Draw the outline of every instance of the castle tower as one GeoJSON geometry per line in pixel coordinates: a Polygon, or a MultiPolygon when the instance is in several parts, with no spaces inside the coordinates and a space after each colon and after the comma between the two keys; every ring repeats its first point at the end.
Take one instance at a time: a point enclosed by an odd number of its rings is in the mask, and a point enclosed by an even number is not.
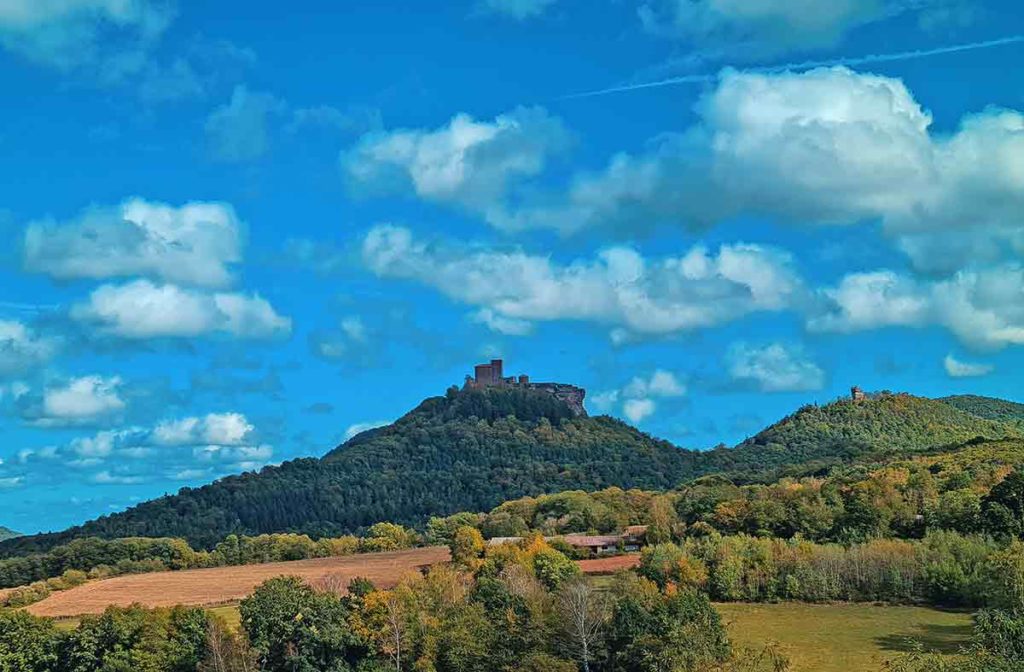
{"type": "Polygon", "coordinates": [[[866,396],[862,389],[858,386],[853,386],[851,389],[851,397],[854,402],[865,400],[866,396]]]}

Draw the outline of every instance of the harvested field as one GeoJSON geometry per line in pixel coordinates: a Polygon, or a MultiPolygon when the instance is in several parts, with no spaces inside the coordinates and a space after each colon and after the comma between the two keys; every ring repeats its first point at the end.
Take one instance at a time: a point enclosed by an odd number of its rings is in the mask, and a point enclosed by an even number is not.
{"type": "Polygon", "coordinates": [[[632,569],[638,566],[640,562],[640,556],[636,554],[609,557],[583,560],[577,561],[583,572],[590,575],[609,575],[625,569],[632,569]]]}
{"type": "MultiPolygon", "coordinates": [[[[447,561],[450,553],[446,547],[431,547],[402,551],[264,564],[128,575],[88,583],[70,590],[53,593],[47,598],[26,608],[30,613],[40,616],[62,618],[102,612],[109,605],[126,606],[136,603],[149,607],[171,606],[179,604],[190,606],[222,605],[239,601],[251,593],[254,588],[267,579],[282,575],[296,575],[313,584],[329,576],[342,587],[355,577],[366,577],[379,587],[386,588],[394,585],[403,574],[421,567],[447,561]]],[[[595,575],[610,575],[621,569],[634,568],[639,562],[638,554],[578,561],[584,573],[595,575]]]]}
{"type": "Polygon", "coordinates": [[[446,547],[431,547],[403,551],[265,564],[129,575],[88,583],[70,590],[54,593],[44,600],[27,607],[27,611],[38,616],[63,617],[102,612],[109,605],[127,606],[136,602],[151,607],[182,605],[197,606],[228,603],[244,599],[257,585],[270,578],[282,575],[296,575],[311,583],[330,576],[340,575],[343,586],[354,577],[366,577],[380,587],[393,586],[402,575],[419,567],[447,561],[450,553],[446,547]]]}

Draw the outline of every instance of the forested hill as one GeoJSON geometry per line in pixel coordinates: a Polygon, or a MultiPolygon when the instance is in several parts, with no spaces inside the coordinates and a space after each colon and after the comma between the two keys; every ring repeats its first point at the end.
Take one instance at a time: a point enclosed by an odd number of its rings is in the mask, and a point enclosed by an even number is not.
{"type": "Polygon", "coordinates": [[[76,537],[179,536],[198,546],[209,547],[228,534],[297,531],[317,535],[339,535],[382,521],[421,525],[431,515],[489,509],[510,498],[569,489],[593,490],[611,486],[669,489],[696,472],[700,453],[682,450],[608,417],[573,418],[569,408],[543,392],[492,390],[449,393],[446,397],[431,398],[392,425],[358,435],[321,459],[300,459],[254,473],[231,477],[197,489],[187,489],[60,533],[29,537],[0,544],[0,554],[9,555],[48,548],[76,537]]]}
{"type": "Polygon", "coordinates": [[[953,395],[939,400],[958,409],[982,418],[1006,422],[1015,422],[1019,424],[1024,424],[1024,404],[988,397],[972,395],[953,395]]]}
{"type": "Polygon", "coordinates": [[[0,526],[0,541],[10,539],[21,536],[20,533],[14,531],[6,527],[0,526]]]}
{"type": "Polygon", "coordinates": [[[903,394],[883,393],[861,401],[843,399],[824,406],[807,405],[738,445],[736,452],[754,451],[767,460],[797,464],[821,461],[850,460],[859,456],[924,450],[956,446],[982,438],[995,439],[1023,436],[1019,426],[975,415],[943,401],[903,394]]]}
{"type": "Polygon", "coordinates": [[[180,537],[207,549],[228,535],[292,531],[315,535],[336,535],[360,530],[382,520],[420,526],[430,515],[489,510],[502,502],[524,496],[568,490],[595,490],[611,486],[662,490],[709,473],[725,473],[740,480],[764,478],[896,451],[918,451],[993,437],[1022,436],[1021,428],[971,415],[943,402],[902,395],[887,395],[859,402],[840,401],[824,406],[807,406],[736,447],[701,452],[680,449],[609,417],[574,417],[569,408],[546,393],[510,389],[452,392],[427,400],[394,424],[358,435],[320,459],[300,459],[163,497],[59,533],[32,536],[0,542],[0,557],[44,550],[77,537],[180,537]]]}

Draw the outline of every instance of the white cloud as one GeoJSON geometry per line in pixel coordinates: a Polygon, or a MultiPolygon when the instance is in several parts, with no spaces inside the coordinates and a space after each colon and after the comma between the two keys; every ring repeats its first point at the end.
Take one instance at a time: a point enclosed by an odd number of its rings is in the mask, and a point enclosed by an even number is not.
{"type": "Polygon", "coordinates": [[[106,378],[94,375],[75,378],[60,386],[46,388],[43,393],[40,415],[35,423],[52,426],[87,424],[118,414],[126,408],[126,404],[118,392],[122,382],[119,377],[106,378]]]}
{"type": "Polygon", "coordinates": [[[6,477],[0,478],[0,490],[5,489],[13,489],[22,486],[24,483],[24,476],[15,476],[13,477],[6,477]]]}
{"type": "Polygon", "coordinates": [[[775,392],[811,391],[823,389],[825,383],[825,374],[823,370],[800,351],[779,343],[775,343],[762,346],[753,346],[738,342],[731,347],[727,357],[728,374],[736,381],[753,384],[762,392],[775,392]]]}
{"type": "Polygon", "coordinates": [[[141,275],[184,284],[221,287],[230,283],[230,265],[241,261],[241,225],[232,207],[227,203],[195,202],[178,207],[131,197],[117,206],[89,208],[72,220],[60,223],[50,220],[32,222],[26,228],[23,251],[25,267],[29,270],[48,274],[56,278],[105,278],[141,275]]]}
{"type": "Polygon", "coordinates": [[[212,112],[206,120],[205,129],[210,155],[217,160],[228,162],[238,162],[254,160],[264,155],[270,149],[269,126],[272,116],[284,114],[286,107],[285,103],[269,93],[249,91],[245,86],[239,85],[234,88],[230,101],[212,112]]]}
{"type": "Polygon", "coordinates": [[[551,155],[559,152],[567,145],[568,135],[561,122],[540,108],[518,108],[491,121],[478,121],[465,114],[457,115],[445,126],[435,130],[405,129],[367,134],[341,157],[342,170],[351,188],[357,192],[375,195],[410,193],[428,201],[454,205],[487,217],[498,217],[502,201],[517,181],[541,173],[551,155]]]}
{"type": "Polygon", "coordinates": [[[843,277],[838,287],[823,290],[823,294],[834,308],[823,315],[811,318],[808,325],[811,330],[850,332],[892,326],[921,326],[927,323],[931,308],[928,297],[924,295],[918,283],[911,278],[889,271],[878,271],[852,274],[843,277]]]}
{"type": "Polygon", "coordinates": [[[168,5],[147,0],[6,0],[0,4],[0,46],[34,62],[67,71],[103,62],[110,70],[138,69],[145,56],[145,52],[169,24],[173,14],[168,5]]]}
{"type": "Polygon", "coordinates": [[[473,321],[486,325],[490,330],[504,335],[513,336],[522,336],[529,335],[533,330],[533,324],[526,320],[511,318],[503,316],[488,308],[484,308],[472,315],[473,321]]]}
{"type": "Polygon", "coordinates": [[[272,338],[289,334],[291,330],[291,320],[277,314],[271,305],[258,295],[249,296],[237,293],[211,293],[183,288],[168,284],[156,285],[145,279],[121,285],[104,285],[93,291],[86,302],[77,304],[70,309],[72,318],[94,326],[103,333],[130,339],[141,339],[167,337],[192,337],[215,333],[222,333],[241,338],[272,338]]]}
{"type": "Polygon", "coordinates": [[[56,352],[58,344],[54,339],[43,337],[19,321],[7,320],[0,320],[0,377],[18,375],[45,364],[56,352]]]}
{"type": "Polygon", "coordinates": [[[948,329],[964,344],[975,349],[992,350],[1007,346],[1024,344],[1024,269],[1018,264],[1009,263],[978,270],[963,270],[949,278],[935,281],[921,281],[889,271],[849,275],[842,280],[838,288],[823,290],[829,304],[824,313],[809,317],[808,326],[811,330],[851,332],[890,326],[939,326],[948,329]]]}
{"type": "Polygon", "coordinates": [[[498,208],[502,216],[489,218],[506,229],[553,228],[564,232],[604,226],[630,232],[659,223],[709,225],[747,212],[794,222],[841,226],[879,219],[885,234],[897,242],[919,270],[949,275],[971,263],[989,263],[1024,253],[1024,114],[996,109],[965,117],[956,132],[944,136],[931,133],[932,119],[900,80],[837,68],[769,74],[725,71],[717,87],[696,106],[701,121],[685,132],[659,135],[644,153],[615,155],[602,172],[576,174],[564,196],[523,199],[520,208],[498,208]]]}
{"type": "Polygon", "coordinates": [[[684,396],[687,391],[685,386],[674,373],[661,369],[657,369],[647,376],[634,376],[623,388],[605,391],[591,396],[587,401],[587,405],[603,413],[611,412],[621,403],[622,414],[633,423],[638,423],[654,414],[657,409],[657,398],[675,398],[684,396]]]}
{"type": "Polygon", "coordinates": [[[391,421],[383,420],[374,421],[351,424],[346,430],[344,434],[345,440],[351,439],[358,434],[373,429],[391,424],[391,421]]]}
{"type": "Polygon", "coordinates": [[[654,413],[656,409],[656,403],[650,399],[627,399],[623,405],[623,413],[629,420],[635,424],[639,423],[654,413]]]}
{"type": "Polygon", "coordinates": [[[154,443],[161,446],[179,446],[209,444],[223,446],[234,446],[243,444],[256,429],[241,413],[222,413],[220,414],[209,414],[204,417],[189,417],[172,421],[164,421],[153,428],[152,437],[154,443]]]}
{"type": "Polygon", "coordinates": [[[661,397],[676,397],[685,395],[686,387],[676,377],[673,373],[662,369],[657,369],[647,378],[636,376],[622,390],[623,395],[630,398],[661,397]]]}
{"type": "Polygon", "coordinates": [[[143,483],[146,479],[140,476],[136,476],[128,474],[123,474],[113,473],[108,470],[103,470],[93,475],[91,479],[93,483],[104,485],[126,485],[143,483]]]}
{"type": "Polygon", "coordinates": [[[733,55],[768,56],[792,50],[806,50],[836,46],[849,31],[902,10],[909,3],[886,0],[784,0],[652,0],[640,6],[639,13],[643,25],[653,33],[685,39],[712,50],[723,50],[733,55]]]}
{"type": "Polygon", "coordinates": [[[121,484],[158,480],[192,480],[205,476],[216,477],[244,470],[257,469],[269,463],[274,453],[273,447],[261,441],[258,431],[245,415],[234,411],[166,420],[152,427],[134,426],[113,430],[101,430],[92,435],[76,437],[63,446],[21,450],[18,455],[18,468],[40,480],[55,482],[80,479],[84,469],[89,472],[91,481],[102,484],[121,484]]]}
{"type": "Polygon", "coordinates": [[[978,377],[987,375],[994,371],[994,366],[989,364],[975,363],[971,363],[958,360],[953,355],[949,354],[944,358],[943,363],[946,373],[951,377],[957,378],[968,377],[978,377]]]}
{"type": "Polygon", "coordinates": [[[532,256],[523,252],[431,247],[414,239],[409,229],[380,225],[369,232],[363,242],[363,260],[379,276],[412,280],[429,285],[452,299],[492,311],[491,316],[528,321],[565,320],[588,321],[641,334],[665,334],[718,325],[754,312],[785,310],[801,300],[804,290],[787,253],[755,245],[724,245],[715,254],[702,247],[694,247],[683,256],[648,261],[632,248],[618,247],[603,250],[597,258],[560,265],[543,256],[532,256]]]}
{"type": "Polygon", "coordinates": [[[520,21],[541,16],[554,4],[556,0],[481,0],[479,7],[482,12],[504,16],[520,21]]]}
{"type": "Polygon", "coordinates": [[[600,412],[605,413],[612,411],[620,398],[620,390],[615,389],[605,391],[587,396],[586,403],[587,407],[592,407],[600,412]]]}

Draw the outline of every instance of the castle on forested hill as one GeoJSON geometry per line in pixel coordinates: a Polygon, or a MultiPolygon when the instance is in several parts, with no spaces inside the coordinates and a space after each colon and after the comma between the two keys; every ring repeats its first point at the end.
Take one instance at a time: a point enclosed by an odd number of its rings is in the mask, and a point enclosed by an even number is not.
{"type": "Polygon", "coordinates": [[[504,376],[503,359],[492,359],[489,363],[477,364],[474,368],[474,374],[466,376],[463,389],[483,389],[495,387],[503,387],[527,389],[546,392],[567,404],[577,417],[586,417],[587,414],[583,404],[586,392],[583,388],[567,384],[547,382],[537,383],[531,382],[528,375],[522,374],[518,376],[504,376]]]}

